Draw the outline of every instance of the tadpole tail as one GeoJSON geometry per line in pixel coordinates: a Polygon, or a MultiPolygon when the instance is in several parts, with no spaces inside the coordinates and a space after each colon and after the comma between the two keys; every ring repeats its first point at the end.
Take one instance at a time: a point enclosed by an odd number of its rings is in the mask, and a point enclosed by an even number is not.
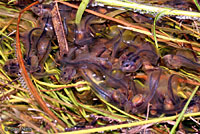
{"type": "Polygon", "coordinates": [[[64,30],[67,37],[68,34],[68,29],[66,21],[66,17],[64,17],[63,24],[64,30]]]}
{"type": "Polygon", "coordinates": [[[157,57],[159,56],[153,51],[148,49],[142,49],[138,51],[135,55],[139,55],[140,53],[145,52],[150,53],[157,57]]]}
{"type": "Polygon", "coordinates": [[[139,112],[144,111],[145,111],[146,108],[149,102],[151,101],[155,94],[158,87],[158,86],[162,72],[161,68],[159,71],[159,73],[156,80],[153,80],[153,77],[154,73],[151,73],[149,83],[150,94],[147,96],[145,101],[141,106],[137,107],[137,108],[139,112]]]}
{"type": "Polygon", "coordinates": [[[104,90],[106,89],[104,89],[100,86],[95,83],[90,77],[90,75],[89,77],[87,72],[89,71],[86,72],[87,69],[82,69],[80,70],[82,75],[86,81],[88,81],[91,85],[93,89],[94,92],[98,95],[105,100],[109,102],[111,102],[112,98],[111,99],[111,94],[110,94],[106,91],[104,90]]]}
{"type": "Polygon", "coordinates": [[[111,57],[114,59],[116,55],[117,51],[119,47],[119,43],[121,42],[122,38],[122,34],[120,30],[119,29],[119,34],[115,37],[112,39],[116,41],[115,42],[113,45],[113,49],[111,57]]]}
{"type": "Polygon", "coordinates": [[[172,80],[175,75],[176,77],[176,74],[173,74],[169,77],[168,82],[168,90],[170,94],[171,99],[174,104],[179,103],[179,98],[177,101],[175,98],[174,93],[172,87],[172,80]]]}
{"type": "Polygon", "coordinates": [[[153,54],[154,57],[155,55],[156,59],[156,63],[158,61],[159,57],[154,51],[146,49],[141,49],[143,50],[139,50],[136,54],[135,52],[135,55],[139,55],[139,54],[144,52],[153,54]]]}
{"type": "Polygon", "coordinates": [[[200,71],[200,64],[192,61],[192,60],[189,59],[181,55],[175,55],[179,57],[182,63],[182,66],[187,68],[194,69],[198,71],[200,71]]]}

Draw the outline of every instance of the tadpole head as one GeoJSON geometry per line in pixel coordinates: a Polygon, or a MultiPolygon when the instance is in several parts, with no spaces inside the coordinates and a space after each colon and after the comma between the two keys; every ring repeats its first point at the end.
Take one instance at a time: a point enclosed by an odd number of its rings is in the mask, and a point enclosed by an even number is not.
{"type": "Polygon", "coordinates": [[[131,101],[133,106],[133,107],[137,107],[141,105],[144,101],[144,95],[140,94],[138,94],[134,96],[131,101]]]}
{"type": "Polygon", "coordinates": [[[114,101],[120,104],[124,104],[126,101],[126,97],[123,91],[123,90],[118,89],[118,90],[113,91],[112,96],[111,96],[113,100],[114,101]]]}
{"type": "Polygon", "coordinates": [[[76,77],[76,73],[78,73],[75,71],[77,70],[72,67],[66,67],[62,69],[61,68],[60,78],[60,82],[64,84],[68,84],[69,83],[76,77]]]}
{"type": "Polygon", "coordinates": [[[124,106],[124,111],[128,113],[131,111],[132,111],[132,106],[130,101],[127,101],[124,106]]]}
{"type": "Polygon", "coordinates": [[[177,69],[176,64],[177,63],[174,63],[173,59],[173,55],[169,54],[167,55],[166,55],[162,58],[163,60],[164,65],[171,69],[177,69]]]}
{"type": "Polygon", "coordinates": [[[128,61],[122,61],[122,65],[121,68],[123,72],[126,72],[131,70],[135,68],[134,64],[135,65],[132,61],[126,60],[128,61]]]}
{"type": "Polygon", "coordinates": [[[142,63],[140,59],[135,59],[133,60],[128,60],[122,61],[122,64],[121,68],[123,72],[134,72],[138,70],[142,65],[142,63]]]}
{"type": "Polygon", "coordinates": [[[167,97],[164,101],[164,109],[167,110],[171,110],[175,109],[173,102],[168,98],[167,97]]]}
{"type": "Polygon", "coordinates": [[[17,77],[17,73],[18,74],[20,69],[17,59],[11,59],[7,61],[6,62],[3,67],[4,71],[6,71],[9,76],[13,77],[17,77]]]}
{"type": "Polygon", "coordinates": [[[140,94],[136,94],[129,102],[128,100],[124,107],[125,111],[128,112],[132,112],[133,114],[138,113],[140,113],[144,111],[143,109],[140,109],[140,106],[144,103],[145,99],[144,95],[140,94]]]}

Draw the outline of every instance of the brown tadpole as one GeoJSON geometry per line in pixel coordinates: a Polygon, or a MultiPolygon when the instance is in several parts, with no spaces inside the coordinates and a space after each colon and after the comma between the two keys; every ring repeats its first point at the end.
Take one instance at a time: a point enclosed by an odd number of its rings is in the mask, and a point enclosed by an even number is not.
{"type": "Polygon", "coordinates": [[[9,76],[14,77],[18,77],[18,75],[20,72],[20,68],[18,62],[18,60],[16,59],[10,59],[6,61],[3,67],[4,71],[6,71],[9,76]]]}
{"type": "Polygon", "coordinates": [[[67,58],[65,58],[60,61],[63,66],[71,66],[79,70],[86,69],[96,70],[96,72],[100,72],[102,76],[104,76],[122,88],[128,88],[127,84],[125,84],[122,80],[117,78],[112,75],[110,71],[111,71],[112,65],[107,59],[108,58],[95,57],[88,54],[89,55],[82,56],[84,55],[81,55],[75,59],[73,60],[71,60],[67,58]]]}
{"type": "MultiPolygon", "coordinates": [[[[137,95],[133,96],[132,101],[133,108],[132,112],[135,113],[141,112],[146,110],[148,102],[149,103],[150,103],[154,106],[149,110],[151,110],[151,114],[155,116],[155,112],[156,114],[159,113],[174,114],[177,112],[182,108],[183,104],[180,98],[177,94],[178,92],[177,90],[179,82],[178,79],[180,76],[173,74],[172,75],[168,73],[168,72],[161,69],[154,69],[154,70],[146,72],[148,76],[145,85],[145,90],[141,91],[137,95]],[[176,106],[179,107],[179,110],[175,110],[176,106]],[[137,102],[139,103],[134,103],[137,102]]],[[[146,80],[146,77],[144,77],[145,78],[146,80]]]]}
{"type": "Polygon", "coordinates": [[[67,66],[62,68],[61,69],[60,78],[60,82],[64,84],[68,84],[69,83],[78,76],[77,74],[77,70],[72,66],[67,66]]]}
{"type": "Polygon", "coordinates": [[[153,23],[153,21],[152,17],[148,17],[145,15],[140,14],[136,13],[132,14],[130,14],[131,17],[135,22],[140,23],[153,23]]]}
{"type": "Polygon", "coordinates": [[[30,66],[27,65],[27,67],[29,67],[28,69],[30,73],[37,72],[35,71],[39,71],[39,60],[37,56],[35,55],[31,55],[30,60],[30,64],[31,62],[30,66]]]}
{"type": "MultiPolygon", "coordinates": [[[[32,7],[31,6],[31,11],[36,15],[40,17],[39,19],[43,19],[41,18],[46,17],[50,15],[51,14],[50,11],[52,10],[53,6],[52,4],[47,4],[49,5],[45,4],[38,4],[36,5],[32,7]]],[[[40,2],[45,1],[43,0],[37,0],[40,2]]]]}
{"type": "Polygon", "coordinates": [[[118,107],[123,109],[125,104],[128,103],[128,99],[126,91],[128,89],[117,88],[119,89],[114,89],[104,86],[100,86],[102,85],[98,84],[98,80],[96,80],[93,76],[93,72],[88,69],[82,69],[81,72],[82,75],[85,80],[89,82],[92,88],[94,93],[96,93],[96,95],[112,104],[118,107]]]}
{"type": "Polygon", "coordinates": [[[140,68],[142,65],[142,61],[139,56],[135,56],[137,55],[134,56],[129,58],[127,56],[127,59],[123,61],[121,61],[121,68],[123,72],[135,72],[140,69],[140,68]]]}
{"type": "MultiPolygon", "coordinates": [[[[108,87],[117,88],[121,88],[126,86],[127,88],[127,91],[130,87],[129,82],[130,81],[132,80],[130,79],[124,75],[124,73],[119,69],[113,69],[110,74],[111,74],[112,77],[105,77],[105,82],[108,87]],[[125,86],[121,86],[121,84],[125,85],[125,86]],[[113,79],[114,77],[115,79],[115,80],[113,79]],[[120,83],[118,82],[119,80],[120,82],[120,83]]],[[[128,92],[127,93],[128,95],[128,92]]]]}
{"type": "Polygon", "coordinates": [[[169,54],[167,55],[166,55],[162,58],[164,63],[168,68],[173,69],[180,69],[182,67],[193,70],[200,72],[200,64],[191,60],[192,59],[188,59],[188,58],[181,55],[175,55],[169,54]]]}
{"type": "Polygon", "coordinates": [[[131,102],[132,100],[132,105],[135,107],[137,107],[141,105],[143,102],[144,104],[145,96],[142,94],[137,94],[132,98],[131,102]]]}
{"type": "MultiPolygon", "coordinates": [[[[173,115],[173,114],[181,112],[187,100],[182,98],[178,95],[178,88],[180,85],[181,84],[180,79],[182,80],[185,79],[180,76],[175,74],[168,74],[168,72],[167,71],[163,71],[160,77],[159,83],[157,83],[158,85],[158,87],[155,94],[153,100],[152,98],[151,103],[153,106],[151,109],[158,114],[160,114],[164,113],[167,115],[173,115]]],[[[198,108],[200,98],[194,98],[191,102],[189,106],[191,111],[191,109],[195,111],[195,110],[199,110],[198,108]],[[190,106],[195,106],[193,107],[190,106]]],[[[152,86],[151,81],[151,77],[149,76],[152,76],[152,79],[156,79],[157,75],[159,75],[158,72],[151,72],[155,75],[149,75],[148,78],[147,83],[150,88],[152,86]]],[[[155,116],[154,113],[153,115],[155,116]]]]}
{"type": "Polygon", "coordinates": [[[147,70],[152,69],[156,66],[160,57],[156,52],[156,50],[154,46],[150,43],[146,42],[143,41],[141,37],[130,33],[128,33],[128,35],[130,34],[135,37],[133,41],[129,41],[129,43],[125,43],[129,46],[125,53],[122,54],[119,59],[121,68],[123,71],[124,72],[135,72],[141,68],[143,66],[142,70],[146,72],[147,70]]]}
{"type": "Polygon", "coordinates": [[[44,64],[48,57],[51,50],[51,40],[47,39],[49,38],[44,38],[44,39],[40,41],[37,47],[37,54],[39,62],[39,67],[43,69],[44,64]]]}
{"type": "Polygon", "coordinates": [[[35,77],[39,79],[40,78],[47,76],[53,75],[46,72],[44,72],[44,64],[48,57],[51,50],[51,40],[50,36],[45,33],[47,33],[46,29],[48,20],[47,18],[45,25],[45,27],[41,28],[34,28],[27,33],[24,33],[23,38],[24,36],[23,40],[22,40],[25,45],[25,51],[26,49],[25,58],[25,64],[28,71],[35,77]]]}
{"type": "Polygon", "coordinates": [[[126,57],[125,57],[123,61],[122,59],[121,68],[123,72],[135,72],[140,69],[140,68],[142,65],[145,66],[145,69],[148,68],[147,65],[149,66],[152,65],[156,65],[158,61],[159,57],[154,51],[146,49],[141,49],[134,53],[135,52],[132,52],[128,53],[126,57]]]}
{"type": "MultiPolygon", "coordinates": [[[[161,75],[160,78],[158,85],[157,92],[157,96],[158,94],[160,98],[161,97],[169,98],[174,102],[176,102],[178,100],[177,91],[178,93],[177,89],[180,83],[178,79],[180,79],[180,76],[174,74],[170,74],[166,71],[163,70],[161,75]]],[[[157,74],[153,72],[154,74],[152,78],[153,79],[155,79],[156,78],[158,74],[157,74]]],[[[151,80],[150,82],[149,78],[147,81],[147,85],[150,85],[151,80]]]]}
{"type": "Polygon", "coordinates": [[[43,66],[44,66],[45,61],[46,61],[51,50],[51,41],[53,37],[54,33],[53,29],[49,28],[49,22],[50,18],[49,15],[45,21],[44,26],[43,28],[33,28],[29,33],[28,37],[29,49],[27,51],[27,56],[26,61],[27,59],[27,65],[30,65],[30,68],[35,68],[29,71],[33,72],[38,71],[44,72],[43,66]],[[40,35],[34,35],[33,32],[37,30],[40,30],[40,35]],[[36,68],[38,69],[39,67],[39,70],[35,70],[36,68]]]}
{"type": "Polygon", "coordinates": [[[135,108],[137,109],[136,111],[132,111],[132,112],[136,112],[137,113],[142,111],[144,112],[146,110],[148,103],[152,101],[157,93],[157,92],[159,85],[161,76],[163,72],[163,70],[162,69],[158,69],[158,70],[153,71],[149,73],[147,83],[147,89],[146,96],[143,103],[139,106],[135,108]]]}

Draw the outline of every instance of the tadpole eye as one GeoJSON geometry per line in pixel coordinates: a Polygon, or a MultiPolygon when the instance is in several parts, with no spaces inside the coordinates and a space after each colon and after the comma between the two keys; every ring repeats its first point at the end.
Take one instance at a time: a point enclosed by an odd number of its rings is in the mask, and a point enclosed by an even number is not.
{"type": "Polygon", "coordinates": [[[126,67],[129,67],[131,65],[127,63],[123,65],[126,67]]]}
{"type": "Polygon", "coordinates": [[[125,68],[132,66],[134,64],[131,62],[124,62],[123,67],[127,67],[125,68]]]}
{"type": "Polygon", "coordinates": [[[63,74],[65,75],[66,73],[64,70],[63,74]]]}

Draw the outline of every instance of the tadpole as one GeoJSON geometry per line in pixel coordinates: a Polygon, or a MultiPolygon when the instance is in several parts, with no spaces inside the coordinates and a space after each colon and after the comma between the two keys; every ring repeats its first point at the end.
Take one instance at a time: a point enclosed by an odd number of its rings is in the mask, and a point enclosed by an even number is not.
{"type": "Polygon", "coordinates": [[[75,44],[79,46],[81,46],[92,43],[92,42],[94,38],[94,34],[91,32],[89,24],[90,26],[90,23],[89,23],[93,16],[91,15],[89,15],[84,18],[82,20],[80,23],[81,24],[75,25],[74,34],[75,32],[74,43],[75,44]]]}
{"type": "Polygon", "coordinates": [[[200,64],[192,61],[192,60],[189,59],[181,55],[177,55],[167,54],[169,55],[165,55],[163,58],[165,64],[168,68],[173,69],[180,69],[182,67],[186,68],[200,72],[200,64]]]}
{"type": "Polygon", "coordinates": [[[133,108],[132,112],[134,113],[143,112],[145,111],[149,102],[151,101],[155,94],[158,87],[158,86],[162,72],[161,68],[160,70],[159,68],[158,72],[159,70],[158,75],[157,73],[157,69],[156,71],[151,73],[149,77],[149,94],[141,105],[137,107],[133,108]],[[157,76],[156,79],[154,75],[157,75],[157,76]]]}
{"type": "Polygon", "coordinates": [[[33,28],[28,34],[28,41],[29,45],[28,43],[29,47],[27,53],[26,60],[28,65],[31,65],[30,56],[31,51],[34,51],[32,50],[37,48],[33,48],[36,46],[32,44],[32,35],[34,31],[39,30],[41,29],[39,28],[33,28]]]}
{"type": "Polygon", "coordinates": [[[70,60],[66,58],[62,60],[61,61],[62,65],[65,65],[72,66],[78,69],[87,68],[94,68],[94,67],[101,71],[102,73],[103,74],[111,80],[121,87],[125,89],[128,89],[128,87],[127,83],[124,83],[120,78],[120,80],[112,76],[109,71],[105,70],[107,69],[100,63],[108,64],[107,63],[104,58],[96,57],[87,56],[87,57],[85,56],[84,58],[72,60],[70,62],[70,60]]]}
{"type": "Polygon", "coordinates": [[[155,65],[157,62],[159,58],[159,57],[156,53],[151,50],[146,49],[142,49],[134,53],[132,52],[128,54],[126,59],[123,61],[122,62],[122,67],[121,67],[124,72],[135,72],[142,66],[143,62],[143,61],[147,60],[148,61],[152,64],[155,65]],[[144,58],[146,55],[146,59],[144,58]]]}
{"type": "Polygon", "coordinates": [[[91,75],[92,75],[90,71],[86,69],[82,69],[81,71],[84,78],[86,80],[90,83],[93,88],[93,91],[102,98],[112,104],[121,108],[125,106],[122,104],[126,104],[124,103],[128,102],[127,97],[124,93],[121,93],[123,92],[119,90],[121,89],[113,90],[109,89],[105,89],[101,86],[100,86],[93,81],[92,79],[93,79],[91,75]]]}

